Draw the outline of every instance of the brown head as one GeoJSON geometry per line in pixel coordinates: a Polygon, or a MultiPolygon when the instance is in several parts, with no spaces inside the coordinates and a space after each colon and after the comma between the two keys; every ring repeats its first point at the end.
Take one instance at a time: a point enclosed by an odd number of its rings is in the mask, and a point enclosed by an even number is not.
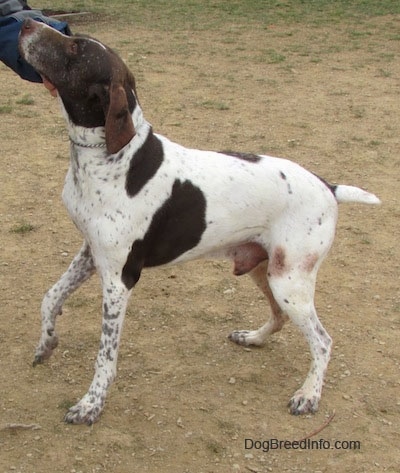
{"type": "Polygon", "coordinates": [[[135,133],[131,115],[136,105],[136,95],[134,77],[120,57],[113,51],[95,39],[83,36],[66,36],[42,23],[29,19],[23,23],[20,35],[19,46],[22,56],[49,82],[56,88],[71,122],[76,125],[88,128],[105,126],[107,148],[110,153],[116,153],[132,139],[135,133]]]}

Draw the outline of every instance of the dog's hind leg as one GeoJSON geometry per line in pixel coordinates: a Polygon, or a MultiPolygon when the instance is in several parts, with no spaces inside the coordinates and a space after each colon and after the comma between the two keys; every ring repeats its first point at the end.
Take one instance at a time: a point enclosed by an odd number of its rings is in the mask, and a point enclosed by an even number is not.
{"type": "Polygon", "coordinates": [[[268,336],[280,330],[288,318],[276,301],[273,295],[268,282],[267,275],[268,260],[265,260],[252,270],[249,274],[253,280],[268,299],[271,307],[271,315],[267,323],[257,330],[250,331],[248,330],[235,331],[230,334],[228,338],[232,341],[240,345],[254,345],[259,346],[263,345],[268,336]]]}
{"type": "Polygon", "coordinates": [[[55,332],[55,325],[57,316],[61,314],[63,304],[67,297],[73,292],[94,273],[95,268],[90,249],[86,241],[79,252],[75,257],[67,270],[58,281],[46,294],[43,299],[41,308],[42,320],[41,338],[35,352],[33,366],[35,366],[51,356],[58,343],[58,338],[55,332]]]}
{"type": "Polygon", "coordinates": [[[277,303],[288,315],[290,319],[298,327],[305,337],[309,345],[312,359],[310,368],[303,386],[294,394],[289,403],[290,412],[296,415],[317,411],[322,389],[324,376],[329,362],[332,340],[320,322],[314,304],[314,296],[317,268],[309,271],[292,266],[288,271],[278,275],[270,275],[269,281],[272,292],[277,303]]]}

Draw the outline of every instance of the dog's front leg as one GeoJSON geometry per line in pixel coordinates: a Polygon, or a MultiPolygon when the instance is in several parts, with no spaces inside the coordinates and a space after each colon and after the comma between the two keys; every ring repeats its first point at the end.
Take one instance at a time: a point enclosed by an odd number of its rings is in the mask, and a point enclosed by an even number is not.
{"type": "Polygon", "coordinates": [[[58,338],[55,332],[55,324],[57,316],[61,314],[63,304],[67,297],[73,292],[94,273],[95,267],[89,245],[85,241],[83,246],[71,263],[69,267],[59,280],[46,294],[43,299],[41,308],[42,320],[41,338],[36,350],[33,366],[35,366],[51,356],[52,352],[58,343],[58,338]]]}
{"type": "Polygon", "coordinates": [[[107,282],[103,276],[103,307],[102,330],[99,352],[95,364],[95,372],[93,380],[88,391],[80,401],[68,411],[65,417],[65,422],[76,424],[85,424],[90,425],[98,420],[103,408],[108,388],[114,380],[116,373],[118,351],[120,338],[127,304],[130,292],[121,281],[117,281],[111,280],[107,282]]]}

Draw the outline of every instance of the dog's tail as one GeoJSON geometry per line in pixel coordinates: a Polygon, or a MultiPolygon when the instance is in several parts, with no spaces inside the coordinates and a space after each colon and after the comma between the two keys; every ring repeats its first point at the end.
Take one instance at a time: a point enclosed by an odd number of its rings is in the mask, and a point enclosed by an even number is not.
{"type": "Polygon", "coordinates": [[[339,185],[330,187],[338,203],[352,202],[370,204],[380,204],[381,202],[379,198],[373,194],[363,190],[363,189],[357,187],[345,185],[339,185]]]}

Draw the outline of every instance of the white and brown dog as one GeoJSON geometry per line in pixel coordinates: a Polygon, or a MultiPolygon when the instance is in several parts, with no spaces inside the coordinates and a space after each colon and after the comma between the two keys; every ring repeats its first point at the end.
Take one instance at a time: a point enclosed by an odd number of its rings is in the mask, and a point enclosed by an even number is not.
{"type": "Polygon", "coordinates": [[[93,381],[84,397],[66,413],[66,422],[91,424],[98,420],[104,405],[107,390],[116,375],[117,355],[128,298],[143,268],[181,262],[201,258],[227,258],[233,260],[235,275],[249,274],[268,299],[272,310],[270,320],[258,330],[233,332],[228,338],[241,345],[262,345],[269,335],[281,329],[288,317],[301,330],[309,344],[312,356],[311,368],[303,385],[289,401],[290,413],[299,414],[316,411],[331,350],[331,339],[319,321],[314,305],[314,295],[317,271],[333,243],[339,202],[379,203],[379,198],[356,187],[341,185],[333,186],[291,161],[262,155],[205,151],[185,148],[153,132],[151,125],[145,120],[138,102],[133,75],[116,53],[96,40],[85,37],[67,37],[43,24],[28,19],[21,28],[20,45],[21,54],[42,76],[56,88],[69,130],[71,161],[63,193],[63,199],[70,215],[84,237],[84,244],[64,275],[45,295],[42,305],[42,334],[35,356],[35,365],[49,358],[58,341],[54,325],[66,298],[97,270],[103,286],[103,309],[102,332],[93,381]]]}

